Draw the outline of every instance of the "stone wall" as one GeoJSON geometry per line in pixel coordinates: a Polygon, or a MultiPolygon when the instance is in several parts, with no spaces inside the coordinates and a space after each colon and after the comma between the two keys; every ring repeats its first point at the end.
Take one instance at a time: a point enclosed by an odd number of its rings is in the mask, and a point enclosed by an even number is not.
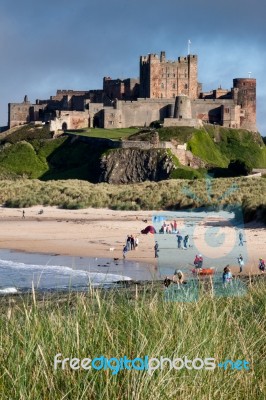
{"type": "Polygon", "coordinates": [[[30,122],[30,110],[31,104],[29,101],[25,101],[21,103],[9,103],[8,106],[8,124],[9,128],[13,128],[13,127],[25,124],[30,122]]]}
{"type": "Polygon", "coordinates": [[[89,117],[88,113],[75,111],[60,111],[62,112],[58,112],[58,114],[56,118],[50,122],[50,131],[55,132],[55,134],[59,133],[65,130],[69,130],[74,129],[72,130],[87,128],[89,123],[89,117]]]}
{"type": "Polygon", "coordinates": [[[187,119],[169,118],[165,118],[164,121],[163,126],[166,127],[180,126],[183,127],[191,127],[195,128],[199,127],[203,125],[201,120],[197,119],[187,119]]]}
{"type": "Polygon", "coordinates": [[[139,99],[136,101],[117,101],[114,107],[104,107],[104,127],[108,129],[117,128],[124,128],[134,126],[148,126],[154,121],[158,120],[162,120],[169,116],[171,105],[173,106],[175,102],[175,99],[171,100],[167,99],[139,99]]]}
{"type": "Polygon", "coordinates": [[[191,101],[192,114],[192,118],[196,119],[200,119],[204,121],[204,122],[208,122],[220,124],[222,120],[222,116],[221,107],[223,105],[229,108],[234,108],[235,106],[234,101],[230,99],[199,99],[191,101]]]}

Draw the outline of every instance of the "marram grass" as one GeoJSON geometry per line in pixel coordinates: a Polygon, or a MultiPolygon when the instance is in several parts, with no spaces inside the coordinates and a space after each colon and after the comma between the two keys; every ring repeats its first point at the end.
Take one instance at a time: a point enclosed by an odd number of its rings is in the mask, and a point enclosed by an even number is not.
{"type": "Polygon", "coordinates": [[[265,284],[261,282],[249,287],[246,295],[242,297],[214,299],[210,293],[201,294],[199,301],[194,303],[163,302],[163,291],[154,285],[145,286],[139,291],[121,290],[101,291],[93,289],[87,293],[74,293],[62,296],[50,295],[37,299],[32,295],[6,300],[6,305],[1,307],[0,332],[1,355],[0,372],[1,399],[41,400],[74,399],[106,400],[149,399],[237,400],[251,399],[264,400],[266,396],[265,360],[266,352],[265,331],[266,291],[265,284]],[[130,358],[149,356],[174,358],[186,356],[190,359],[212,357],[220,361],[228,359],[250,361],[250,371],[225,370],[217,368],[213,371],[193,370],[157,370],[150,375],[145,371],[120,371],[117,375],[113,375],[111,370],[103,371],[72,370],[68,367],[64,370],[53,371],[54,356],[60,352],[65,357],[91,358],[102,355],[109,358],[126,356],[130,358]]]}
{"type": "Polygon", "coordinates": [[[69,209],[75,209],[91,207],[98,208],[108,208],[122,210],[178,210],[187,208],[213,206],[217,208],[230,205],[242,207],[243,213],[246,221],[257,218],[266,223],[266,179],[255,178],[251,179],[243,178],[210,179],[188,180],[170,180],[158,182],[148,182],[124,185],[114,185],[105,183],[95,184],[79,180],[63,180],[42,182],[38,180],[23,179],[15,180],[0,180],[0,203],[7,207],[29,207],[34,205],[53,206],[69,209]]]}

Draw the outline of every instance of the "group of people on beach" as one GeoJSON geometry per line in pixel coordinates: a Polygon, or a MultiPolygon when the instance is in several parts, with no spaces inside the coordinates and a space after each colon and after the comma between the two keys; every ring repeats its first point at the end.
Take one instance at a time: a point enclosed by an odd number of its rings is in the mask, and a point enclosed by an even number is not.
{"type": "Polygon", "coordinates": [[[189,248],[190,247],[189,242],[189,236],[188,234],[183,237],[180,232],[177,232],[177,236],[176,234],[177,240],[177,245],[178,249],[185,249],[185,250],[189,248]],[[183,246],[182,244],[183,242],[183,246]]]}
{"type": "Polygon", "coordinates": [[[168,222],[164,221],[159,231],[159,233],[168,234],[177,233],[177,223],[175,219],[174,221],[168,222]]]}
{"type": "Polygon", "coordinates": [[[126,242],[123,248],[123,257],[125,260],[127,252],[132,250],[136,250],[138,248],[139,244],[139,236],[127,235],[126,242]]]}

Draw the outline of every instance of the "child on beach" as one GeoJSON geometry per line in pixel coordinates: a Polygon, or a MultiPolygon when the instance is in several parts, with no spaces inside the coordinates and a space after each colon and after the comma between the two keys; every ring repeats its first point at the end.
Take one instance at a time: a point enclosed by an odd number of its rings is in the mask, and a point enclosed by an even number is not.
{"type": "Polygon", "coordinates": [[[265,272],[265,262],[261,257],[259,260],[259,270],[263,272],[265,272]]]}
{"type": "Polygon", "coordinates": [[[156,240],[154,248],[155,254],[155,258],[158,258],[159,256],[158,251],[159,253],[159,246],[157,241],[156,240]]]}
{"type": "Polygon", "coordinates": [[[227,265],[224,269],[223,275],[222,277],[224,286],[225,285],[232,282],[232,275],[231,271],[229,267],[229,265],[227,265]]]}
{"type": "Polygon", "coordinates": [[[238,260],[239,267],[240,269],[239,273],[241,273],[243,270],[244,265],[244,261],[242,255],[240,254],[237,260],[238,260]]]}

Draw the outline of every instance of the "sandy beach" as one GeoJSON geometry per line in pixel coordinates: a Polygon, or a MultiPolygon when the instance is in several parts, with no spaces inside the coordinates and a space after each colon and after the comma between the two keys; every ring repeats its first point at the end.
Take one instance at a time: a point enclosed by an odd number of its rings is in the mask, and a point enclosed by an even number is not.
{"type": "MultiPolygon", "coordinates": [[[[105,209],[64,210],[53,207],[36,207],[25,209],[25,219],[22,218],[22,209],[0,208],[0,248],[27,252],[87,257],[122,258],[122,251],[127,235],[139,235],[139,249],[127,253],[128,260],[150,264],[156,269],[158,261],[154,257],[154,234],[143,235],[139,232],[148,225],[152,225],[152,211],[116,211],[105,209]],[[40,214],[40,210],[44,211],[40,214]]],[[[257,266],[259,257],[266,259],[266,231],[264,226],[253,223],[245,226],[245,246],[247,257],[244,273],[258,274],[259,270],[257,266]]],[[[208,225],[203,221],[196,226],[194,240],[203,240],[208,225]]],[[[236,229],[230,225],[226,230],[228,239],[223,248],[226,252],[232,244],[230,240],[231,231],[236,229]]],[[[229,260],[233,273],[237,273],[239,269],[235,260],[229,260]]],[[[160,237],[174,236],[176,235],[160,235],[160,237]]],[[[178,221],[182,231],[182,222],[178,221]]],[[[235,250],[240,253],[240,247],[235,250]]],[[[179,260],[182,262],[182,253],[179,260]]],[[[192,249],[193,255],[196,250],[192,249]]],[[[234,243],[235,247],[239,245],[234,243]]]]}

